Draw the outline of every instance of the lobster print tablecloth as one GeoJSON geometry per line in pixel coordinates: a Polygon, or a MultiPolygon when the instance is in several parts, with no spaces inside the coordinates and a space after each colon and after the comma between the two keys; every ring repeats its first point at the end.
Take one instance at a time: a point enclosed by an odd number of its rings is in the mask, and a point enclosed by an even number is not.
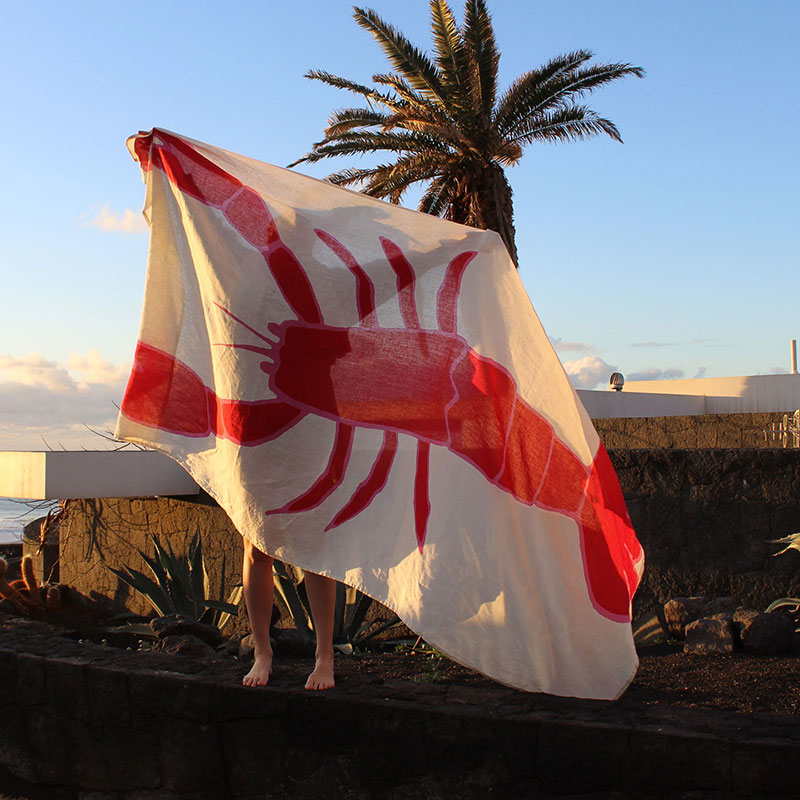
{"type": "Polygon", "coordinates": [[[117,437],[159,449],[177,460],[225,509],[241,534],[280,560],[344,581],[394,609],[409,627],[450,657],[513,687],[562,695],[613,699],[628,685],[638,666],[630,626],[631,600],[643,570],[643,552],[635,537],[613,468],[529,301],[528,297],[498,235],[430,217],[154,128],[128,141],[146,183],[145,211],[151,238],[141,329],[134,364],[119,416],[117,437]]]}

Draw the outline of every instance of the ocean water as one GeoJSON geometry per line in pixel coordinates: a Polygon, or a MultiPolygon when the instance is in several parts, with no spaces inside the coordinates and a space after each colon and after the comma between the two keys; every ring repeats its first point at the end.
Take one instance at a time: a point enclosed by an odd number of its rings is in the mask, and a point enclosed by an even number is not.
{"type": "Polygon", "coordinates": [[[14,543],[21,540],[24,526],[31,521],[47,514],[47,507],[51,504],[25,502],[11,498],[1,497],[0,502],[0,544],[14,543]]]}

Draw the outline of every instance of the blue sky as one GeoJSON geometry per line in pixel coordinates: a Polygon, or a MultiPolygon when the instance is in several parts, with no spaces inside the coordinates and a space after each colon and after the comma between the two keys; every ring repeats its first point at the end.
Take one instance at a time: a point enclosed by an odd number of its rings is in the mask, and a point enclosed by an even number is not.
{"type": "MultiPolygon", "coordinates": [[[[628,376],[685,377],[766,373],[788,368],[790,338],[798,338],[798,214],[800,179],[796,142],[799,119],[796,44],[800,6],[795,0],[677,0],[673,2],[489,0],[500,50],[502,85],[560,52],[587,47],[602,61],[624,61],[645,67],[647,78],[624,80],[591,96],[589,105],[618,124],[625,144],[602,140],[531,148],[509,176],[514,190],[521,273],[531,298],[567,369],[583,387],[604,386],[613,367],[628,376]]],[[[5,201],[0,219],[0,267],[3,287],[0,320],[0,449],[70,446],[93,446],[98,439],[82,427],[112,425],[136,339],[148,241],[139,219],[144,187],[124,145],[127,135],[157,126],[282,166],[308,150],[333,108],[351,103],[348,95],[302,78],[308,68],[320,68],[364,82],[387,66],[372,38],[354,23],[348,2],[170,2],[148,7],[104,2],[57,2],[5,3],[0,49],[5,124],[0,129],[5,201]]],[[[430,46],[427,0],[366,2],[422,47],[430,46]]],[[[300,170],[320,177],[343,165],[332,162],[300,170]]]]}

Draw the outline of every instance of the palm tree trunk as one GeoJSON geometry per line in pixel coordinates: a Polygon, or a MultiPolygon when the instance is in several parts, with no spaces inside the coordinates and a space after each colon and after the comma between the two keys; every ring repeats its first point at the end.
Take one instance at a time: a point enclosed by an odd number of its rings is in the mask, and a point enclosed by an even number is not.
{"type": "Polygon", "coordinates": [[[513,218],[512,190],[501,167],[492,163],[484,172],[479,183],[477,194],[482,227],[496,231],[502,238],[514,265],[518,268],[518,256],[515,241],[515,229],[513,218]]]}

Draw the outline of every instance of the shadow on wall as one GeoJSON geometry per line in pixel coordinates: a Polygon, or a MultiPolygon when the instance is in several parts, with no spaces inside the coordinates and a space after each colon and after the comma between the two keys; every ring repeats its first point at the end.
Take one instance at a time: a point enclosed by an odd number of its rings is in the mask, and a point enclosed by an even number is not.
{"type": "MultiPolygon", "coordinates": [[[[775,598],[800,593],[800,553],[791,552],[775,559],[778,547],[769,542],[800,530],[800,450],[792,449],[618,449],[610,452],[638,536],[646,552],[646,573],[634,603],[637,615],[673,597],[697,594],[731,595],[761,611],[775,598]]],[[[196,530],[200,532],[212,584],[225,597],[241,579],[242,540],[223,510],[206,496],[193,500],[170,498],[117,498],[89,501],[70,501],[60,536],[61,580],[86,596],[104,598],[113,609],[147,613],[150,607],[135,593],[127,593],[106,566],[145,569],[137,549],[150,550],[149,536],[168,537],[176,552],[184,552],[196,530]]],[[[241,607],[235,630],[246,629],[246,615],[241,607]]]]}

